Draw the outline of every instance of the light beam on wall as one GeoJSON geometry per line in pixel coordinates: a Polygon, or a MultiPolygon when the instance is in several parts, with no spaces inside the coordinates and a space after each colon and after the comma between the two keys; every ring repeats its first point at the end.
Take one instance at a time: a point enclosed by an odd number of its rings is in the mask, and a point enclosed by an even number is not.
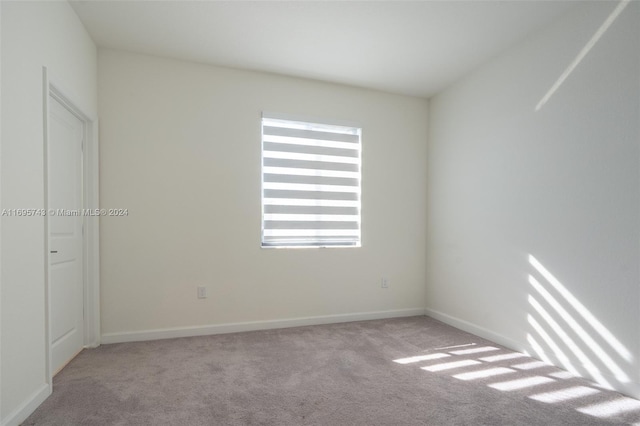
{"type": "Polygon", "coordinates": [[[536,112],[540,110],[548,101],[589,52],[609,28],[616,19],[625,8],[629,4],[630,0],[622,0],[617,6],[575,58],[560,76],[556,82],[552,86],[535,107],[536,112]]]}

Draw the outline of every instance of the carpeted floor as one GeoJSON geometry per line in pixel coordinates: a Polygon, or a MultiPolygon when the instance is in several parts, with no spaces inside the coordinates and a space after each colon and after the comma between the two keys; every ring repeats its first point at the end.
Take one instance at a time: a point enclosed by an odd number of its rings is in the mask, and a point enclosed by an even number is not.
{"type": "Polygon", "coordinates": [[[584,380],[572,377],[560,370],[427,317],[412,317],[157,341],[106,345],[83,352],[55,377],[53,394],[22,424],[27,425],[348,425],[564,425],[640,424],[640,401],[598,387],[584,380]]]}

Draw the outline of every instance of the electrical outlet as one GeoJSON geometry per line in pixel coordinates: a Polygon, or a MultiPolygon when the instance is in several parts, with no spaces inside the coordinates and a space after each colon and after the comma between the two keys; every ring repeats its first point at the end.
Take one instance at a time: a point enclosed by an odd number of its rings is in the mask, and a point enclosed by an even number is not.
{"type": "Polygon", "coordinates": [[[207,298],[207,291],[206,287],[202,286],[198,286],[197,289],[197,295],[198,299],[202,299],[207,298]]]}
{"type": "Polygon", "coordinates": [[[381,279],[381,288],[387,288],[389,287],[389,283],[388,278],[384,277],[382,278],[381,279]]]}

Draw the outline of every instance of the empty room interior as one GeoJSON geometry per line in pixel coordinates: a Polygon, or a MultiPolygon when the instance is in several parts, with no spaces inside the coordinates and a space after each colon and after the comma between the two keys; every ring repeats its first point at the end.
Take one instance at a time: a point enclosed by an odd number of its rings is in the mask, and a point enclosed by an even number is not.
{"type": "Polygon", "coordinates": [[[0,6],[1,89],[0,197],[0,425],[595,425],[640,424],[640,5],[639,1],[1,1],[0,6]]]}

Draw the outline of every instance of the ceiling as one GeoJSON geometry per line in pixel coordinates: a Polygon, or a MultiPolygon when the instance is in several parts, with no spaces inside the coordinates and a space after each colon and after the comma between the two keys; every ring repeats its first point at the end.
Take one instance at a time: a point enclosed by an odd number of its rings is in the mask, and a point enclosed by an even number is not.
{"type": "Polygon", "coordinates": [[[71,1],[72,6],[98,46],[236,68],[262,71],[352,85],[413,96],[428,97],[443,89],[484,62],[543,27],[576,5],[577,1],[397,1],[183,1],[95,1],[71,1]]]}

